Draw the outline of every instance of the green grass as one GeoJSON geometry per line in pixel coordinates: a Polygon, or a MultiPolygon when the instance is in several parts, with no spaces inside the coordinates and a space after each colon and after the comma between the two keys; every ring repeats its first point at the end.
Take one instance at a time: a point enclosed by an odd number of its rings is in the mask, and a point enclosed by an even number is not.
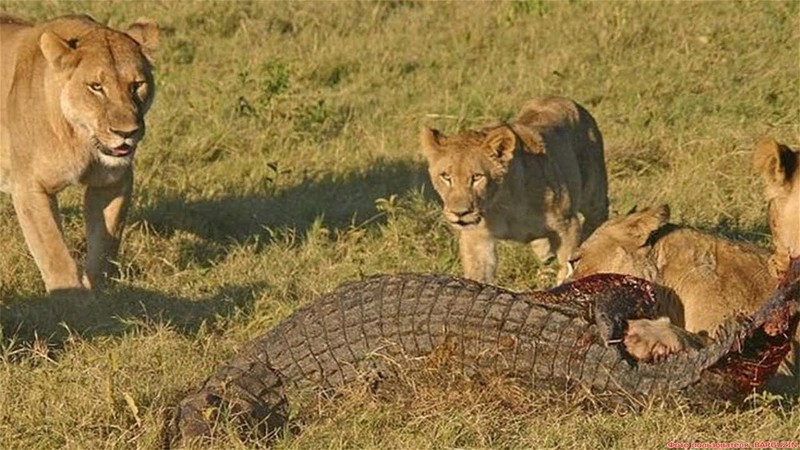
{"type": "MultiPolygon", "coordinates": [[[[764,134],[795,145],[800,141],[800,91],[797,74],[800,45],[800,3],[795,1],[733,2],[424,2],[104,1],[0,1],[0,9],[34,20],[80,11],[119,28],[147,15],[164,27],[157,59],[157,98],[148,117],[148,135],[137,157],[136,195],[119,261],[121,276],[115,287],[92,308],[58,304],[45,296],[39,274],[25,246],[8,197],[0,197],[0,325],[0,448],[159,448],[162,422],[169,408],[241,346],[302,305],[343,282],[379,272],[418,271],[460,273],[454,240],[440,219],[416,138],[423,123],[450,132],[513,115],[530,96],[553,93],[575,98],[594,114],[605,137],[612,209],[623,212],[635,205],[670,203],[674,221],[768,246],[769,236],[760,182],[749,167],[753,143],[764,134]]],[[[486,387],[444,389],[408,381],[406,392],[383,399],[357,392],[300,411],[301,431],[276,443],[280,448],[665,448],[669,441],[800,440],[799,403],[761,396],[738,410],[695,409],[680,399],[658,399],[633,410],[586,409],[583,401],[505,389],[512,401],[486,387]]],[[[502,245],[497,283],[516,289],[547,287],[554,279],[554,267],[540,265],[524,245],[502,245]]],[[[68,241],[80,257],[83,224],[78,188],[61,195],[68,241]]],[[[228,434],[210,445],[218,449],[258,447],[228,434]]]]}

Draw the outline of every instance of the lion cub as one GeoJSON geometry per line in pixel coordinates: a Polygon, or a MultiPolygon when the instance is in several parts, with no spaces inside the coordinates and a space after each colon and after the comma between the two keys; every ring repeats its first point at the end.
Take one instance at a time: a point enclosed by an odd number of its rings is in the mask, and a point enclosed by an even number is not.
{"type": "Polygon", "coordinates": [[[636,276],[656,283],[659,320],[642,319],[629,321],[624,343],[628,352],[638,359],[645,361],[657,360],[690,346],[697,347],[705,342],[700,336],[694,339],[688,336],[699,334],[709,338],[724,321],[739,314],[753,313],[777,286],[769,271],[769,252],[751,244],[730,241],[669,223],[670,211],[665,204],[611,219],[602,225],[583,243],[571,259],[573,272],[570,278],[575,279],[597,273],[620,273],[636,276]]]}
{"type": "Polygon", "coordinates": [[[592,116],[582,107],[569,99],[558,97],[547,97],[528,101],[511,124],[502,124],[468,131],[449,137],[434,129],[422,128],[421,144],[429,166],[429,171],[433,185],[443,201],[443,215],[459,235],[460,256],[466,278],[488,283],[492,282],[497,265],[496,239],[507,239],[530,244],[541,260],[554,251],[560,265],[558,281],[564,280],[568,274],[568,260],[581,241],[606,219],[608,214],[607,181],[602,137],[592,116]]]}
{"type": "Polygon", "coordinates": [[[754,154],[754,167],[760,173],[765,184],[765,197],[769,205],[769,223],[775,249],[771,262],[772,273],[778,277],[788,268],[790,258],[800,258],[800,150],[790,148],[771,139],[763,139],[757,144],[754,154]]]}
{"type": "Polygon", "coordinates": [[[740,313],[748,314],[754,312],[776,287],[776,282],[769,272],[770,253],[750,243],[735,242],[669,223],[670,212],[666,204],[630,213],[626,216],[613,218],[602,225],[582,244],[570,260],[574,271],[570,278],[575,279],[597,273],[619,273],[633,275],[656,283],[658,287],[659,314],[670,318],[672,323],[694,333],[706,332],[711,333],[726,319],[740,313]]]}
{"type": "Polygon", "coordinates": [[[66,16],[36,25],[0,13],[0,178],[0,191],[9,193],[28,247],[42,275],[47,292],[80,290],[103,285],[117,252],[133,186],[133,155],[145,132],[144,117],[151,104],[154,88],[151,65],[146,55],[156,47],[158,36],[157,26],[149,22],[136,22],[124,33],[99,24],[87,16],[66,16]],[[84,208],[87,238],[86,281],[82,279],[63,239],[56,195],[67,186],[76,182],[86,186],[84,208]]]}
{"type": "MultiPolygon", "coordinates": [[[[774,249],[770,262],[770,270],[776,278],[780,278],[789,267],[790,261],[800,258],[800,149],[793,149],[772,139],[763,139],[757,144],[754,154],[754,167],[762,176],[765,186],[764,193],[769,205],[768,214],[774,249]]],[[[795,334],[791,352],[779,367],[777,380],[771,383],[777,390],[787,386],[795,393],[800,393],[800,326],[795,334]]]]}
{"type": "MultiPolygon", "coordinates": [[[[769,221],[775,248],[772,253],[750,244],[733,242],[696,231],[669,224],[669,209],[665,206],[650,208],[611,220],[602,225],[580,247],[571,261],[574,266],[573,279],[597,273],[623,273],[641,277],[657,283],[660,314],[671,320],[634,320],[629,322],[625,345],[631,354],[642,360],[658,359],[687,347],[700,345],[697,334],[712,337],[723,321],[736,315],[753,313],[776,288],[778,280],[788,268],[790,259],[800,257],[800,152],[771,140],[763,140],[755,147],[754,165],[765,181],[765,196],[769,203],[769,221]]],[[[796,391],[800,385],[797,354],[800,347],[800,329],[795,336],[792,352],[778,370],[779,376],[770,381],[770,387],[780,391],[796,391]]]]}

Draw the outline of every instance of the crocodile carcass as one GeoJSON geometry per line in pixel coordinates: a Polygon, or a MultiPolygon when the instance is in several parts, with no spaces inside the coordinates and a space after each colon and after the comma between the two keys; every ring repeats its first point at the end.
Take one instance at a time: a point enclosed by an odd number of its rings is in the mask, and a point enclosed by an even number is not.
{"type": "Polygon", "coordinates": [[[308,387],[331,390],[368,375],[379,378],[390,376],[396,361],[428,355],[443,346],[466,373],[477,372],[512,377],[531,387],[579,385],[592,391],[640,395],[681,391],[691,395],[746,393],[769,379],[790,347],[790,341],[800,317],[800,279],[784,282],[754,315],[727,322],[709,345],[699,349],[690,348],[653,363],[640,363],[629,355],[622,344],[627,319],[654,318],[655,304],[653,285],[638,278],[612,274],[595,275],[546,291],[516,293],[494,286],[442,275],[401,274],[376,276],[348,284],[298,310],[274,328],[248,344],[178,405],[172,424],[177,439],[189,439],[209,433],[220,410],[261,432],[268,433],[286,425],[290,395],[295,388],[308,387]]]}

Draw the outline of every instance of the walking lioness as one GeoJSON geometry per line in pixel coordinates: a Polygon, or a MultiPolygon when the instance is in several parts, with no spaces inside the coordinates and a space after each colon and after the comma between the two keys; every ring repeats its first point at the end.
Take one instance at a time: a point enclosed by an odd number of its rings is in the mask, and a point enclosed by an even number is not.
{"type": "Polygon", "coordinates": [[[421,141],[433,185],[443,201],[444,216],[459,235],[460,255],[466,278],[491,283],[497,266],[495,245],[497,238],[529,243],[542,260],[554,251],[560,265],[557,278],[560,283],[568,274],[568,259],[581,241],[606,219],[608,214],[607,183],[602,136],[592,116],[582,107],[569,99],[558,97],[547,97],[529,101],[511,124],[496,125],[448,137],[434,129],[422,128],[421,141]]]}
{"type": "Polygon", "coordinates": [[[110,260],[116,256],[132,189],[134,152],[145,131],[144,116],[152,101],[154,88],[150,62],[147,56],[157,46],[158,30],[154,23],[136,22],[124,33],[99,24],[87,16],[66,16],[36,25],[5,15],[0,15],[0,190],[10,194],[24,236],[49,292],[102,286],[110,268],[110,260]],[[86,186],[84,209],[87,238],[86,277],[82,279],[63,239],[56,194],[75,182],[86,186]]]}

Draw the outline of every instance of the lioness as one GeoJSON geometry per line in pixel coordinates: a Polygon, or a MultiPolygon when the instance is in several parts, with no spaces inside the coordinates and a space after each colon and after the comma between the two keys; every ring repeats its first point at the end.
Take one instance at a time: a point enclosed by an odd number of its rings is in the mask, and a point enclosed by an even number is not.
{"type": "Polygon", "coordinates": [[[492,282],[497,265],[495,245],[497,238],[529,243],[540,258],[545,259],[551,251],[555,252],[560,266],[558,282],[567,276],[569,257],[581,241],[606,219],[608,210],[607,183],[602,136],[592,116],[583,107],[568,99],[556,96],[530,100],[522,109],[512,124],[500,124],[447,137],[437,130],[424,127],[421,132],[421,144],[429,165],[429,173],[434,187],[443,201],[443,215],[459,235],[460,256],[466,278],[488,283],[492,282]]]}
{"type": "Polygon", "coordinates": [[[0,15],[0,161],[0,190],[10,194],[25,239],[43,278],[47,292],[101,287],[110,269],[110,259],[116,257],[132,190],[134,152],[145,131],[144,116],[151,104],[155,92],[149,56],[158,43],[158,30],[155,24],[142,21],[135,23],[124,33],[99,24],[87,16],[64,16],[36,25],[5,15],[0,15]],[[82,279],[63,239],[56,194],[74,182],[86,185],[84,208],[87,238],[86,277],[82,279]]]}

